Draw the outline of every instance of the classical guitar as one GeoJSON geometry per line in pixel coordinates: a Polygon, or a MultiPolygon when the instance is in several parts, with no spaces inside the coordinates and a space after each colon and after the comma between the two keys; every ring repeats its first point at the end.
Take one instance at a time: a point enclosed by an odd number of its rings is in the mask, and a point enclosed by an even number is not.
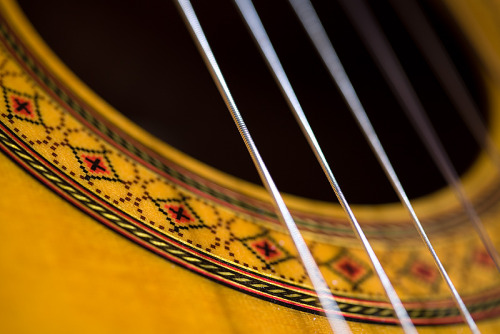
{"type": "MultiPolygon", "coordinates": [[[[239,137],[176,7],[168,2],[78,4],[50,2],[4,0],[0,2],[0,257],[0,333],[131,333],[135,332],[214,333],[331,333],[323,305],[287,229],[281,223],[266,191],[262,188],[239,137]],[[85,85],[72,71],[120,110],[121,114],[85,85]]],[[[293,194],[283,197],[337,305],[335,319],[344,319],[353,333],[400,333],[399,322],[367,255],[317,165],[232,2],[218,4],[195,2],[194,6],[235,99],[252,130],[280,190],[293,194]]],[[[308,116],[321,142],[328,142],[325,152],[356,216],[418,333],[464,333],[469,330],[434,262],[407,213],[398,201],[289,5],[255,2],[286,69],[308,116]]],[[[404,114],[340,5],[316,0],[314,4],[345,65],[411,199],[412,205],[457,291],[482,333],[496,333],[500,325],[500,274],[455,194],[444,182],[412,130],[404,114]]],[[[463,187],[494,245],[500,245],[500,183],[498,166],[474,140],[408,32],[390,0],[369,3],[402,61],[461,176],[463,187]]],[[[419,1],[419,6],[444,44],[487,125],[489,138],[500,145],[500,40],[500,4],[493,0],[419,1]]]]}

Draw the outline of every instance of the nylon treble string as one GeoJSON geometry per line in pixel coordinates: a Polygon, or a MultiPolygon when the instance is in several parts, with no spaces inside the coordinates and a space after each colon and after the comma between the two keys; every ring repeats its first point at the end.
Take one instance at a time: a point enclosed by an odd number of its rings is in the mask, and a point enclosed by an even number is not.
{"type": "Polygon", "coordinates": [[[397,13],[413,38],[443,87],[476,141],[488,155],[500,172],[500,154],[497,146],[489,134],[478,108],[453,62],[448,54],[445,50],[437,35],[433,30],[430,23],[418,5],[414,0],[408,0],[403,2],[396,0],[390,0],[397,13]]]}
{"type": "Polygon", "coordinates": [[[403,329],[405,333],[417,333],[417,332],[400,299],[375,253],[350,207],[326,159],[306,116],[291,85],[273,46],[255,8],[250,0],[234,0],[264,58],[283,94],[293,114],[324,172],[333,190],[350,221],[353,230],[363,246],[371,262],[373,268],[378,277],[403,329]]]}
{"type": "Polygon", "coordinates": [[[362,36],[365,43],[368,47],[406,114],[409,118],[442,175],[452,189],[473,225],[484,246],[500,272],[500,256],[488,234],[480,218],[466,194],[457,172],[444,148],[423,107],[403,69],[390,45],[383,35],[380,27],[364,2],[359,0],[349,1],[340,0],[346,10],[352,18],[353,23],[362,36]]]}
{"type": "MultiPolygon", "coordinates": [[[[456,289],[433,247],[405,192],[395,171],[371,123],[365,110],[359,99],[355,90],[347,75],[327,34],[317,14],[309,0],[289,0],[294,10],[334,81],[341,92],[349,108],[361,129],[370,146],[404,207],[406,208],[415,226],[447,285],[458,308],[463,318],[473,333],[479,333],[479,330],[461,297],[456,289]]],[[[341,0],[340,2],[347,8],[354,17],[360,9],[357,0],[341,0]]],[[[388,45],[381,32],[377,32],[380,35],[376,42],[372,38],[376,27],[370,26],[367,32],[368,36],[364,40],[370,39],[370,43],[379,43],[380,38],[388,45]]],[[[367,17],[363,14],[362,21],[366,23],[367,17]]]]}
{"type": "Polygon", "coordinates": [[[271,176],[266,167],[238,109],[212,52],[204,33],[189,0],[177,0],[178,7],[214,81],[240,133],[264,185],[271,196],[280,221],[287,227],[292,239],[319,299],[321,305],[324,310],[331,328],[336,333],[351,333],[350,329],[337,304],[299,230],[285,204],[271,176]]]}

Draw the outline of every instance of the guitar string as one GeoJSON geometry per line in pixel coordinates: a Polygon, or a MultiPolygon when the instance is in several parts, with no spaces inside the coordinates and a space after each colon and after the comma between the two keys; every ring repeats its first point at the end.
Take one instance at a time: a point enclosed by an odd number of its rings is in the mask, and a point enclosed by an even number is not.
{"type": "Polygon", "coordinates": [[[286,225],[305,268],[317,294],[331,328],[336,333],[351,333],[350,329],[338,306],[319,269],[299,230],[285,204],[278,190],[267,169],[235,103],[206,38],[192,6],[189,0],[177,0],[178,7],[194,40],[227,107],[249,152],[252,159],[264,185],[271,196],[276,210],[282,223],[286,225]]]}
{"type": "Polygon", "coordinates": [[[405,25],[429,64],[437,76],[445,90],[472,134],[474,138],[487,153],[496,167],[500,170],[500,155],[497,147],[489,133],[477,107],[464,82],[449,55],[445,50],[443,45],[438,38],[437,34],[433,31],[430,23],[418,5],[414,0],[408,0],[403,2],[396,0],[390,0],[393,7],[405,25]]]}
{"type": "Polygon", "coordinates": [[[417,332],[408,314],[369,242],[365,235],[341,189],[325,157],[313,131],[283,68],[278,56],[270,40],[255,8],[251,0],[234,0],[240,12],[276,81],[280,88],[292,112],[326,176],[332,188],[348,218],[356,235],[362,244],[380,281],[402,327],[405,333],[417,333],[417,332]]]}
{"type": "Polygon", "coordinates": [[[395,54],[365,2],[358,0],[348,1],[340,0],[345,9],[378,65],[406,114],[409,118],[442,175],[450,186],[473,225],[478,235],[497,268],[500,272],[500,257],[481,220],[467,196],[458,175],[437,134],[426,114],[424,109],[395,54]]]}
{"type": "Polygon", "coordinates": [[[479,330],[468,310],[436,253],[404,190],[392,165],[356,93],[316,12],[309,0],[289,0],[296,13],[332,77],[337,85],[356,120],[357,121],[383,169],[402,203],[410,214],[413,222],[426,246],[431,254],[440,273],[448,286],[458,308],[469,328],[475,333],[479,333],[479,330]]]}
{"type": "MultiPolygon", "coordinates": [[[[364,0],[354,0],[350,1],[340,0],[344,8],[364,42],[375,59],[380,69],[413,125],[444,178],[452,189],[472,223],[484,245],[499,270],[498,254],[482,223],[473,206],[467,197],[457,173],[453,166],[421,104],[393,50],[384,35],[381,28],[364,0]]],[[[462,313],[474,333],[478,329],[469,313],[462,313]]]]}

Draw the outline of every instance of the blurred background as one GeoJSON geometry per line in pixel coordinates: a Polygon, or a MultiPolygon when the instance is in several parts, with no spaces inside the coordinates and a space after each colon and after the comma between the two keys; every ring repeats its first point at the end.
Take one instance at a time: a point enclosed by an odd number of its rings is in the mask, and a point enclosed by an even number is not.
{"type": "MultiPolygon", "coordinates": [[[[43,38],[61,59],[89,86],[113,106],[137,124],[174,147],[220,170],[260,184],[257,174],[229,114],[173,1],[151,0],[92,1],[20,0],[20,5],[43,38]]],[[[234,4],[230,1],[193,1],[194,7],[237,104],[280,190],[285,192],[328,201],[336,200],[272,77],[251,38],[234,4]]],[[[398,201],[337,90],[287,2],[258,0],[254,2],[294,88],[346,196],[352,203],[380,203],[398,201]]],[[[335,47],[409,195],[418,197],[443,187],[444,182],[419,141],[401,109],[342,9],[335,1],[313,1],[335,47]]],[[[458,170],[462,173],[470,167],[478,153],[478,148],[398,17],[387,0],[374,0],[368,2],[393,46],[458,170]]],[[[472,56],[465,41],[444,8],[437,1],[423,0],[419,3],[453,59],[485,117],[487,108],[472,56]]]]}

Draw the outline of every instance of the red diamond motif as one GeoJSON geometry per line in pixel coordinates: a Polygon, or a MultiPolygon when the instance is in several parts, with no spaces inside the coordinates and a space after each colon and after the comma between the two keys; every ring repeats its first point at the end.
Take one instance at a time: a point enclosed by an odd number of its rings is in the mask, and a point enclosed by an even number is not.
{"type": "Polygon", "coordinates": [[[492,259],[488,253],[486,251],[482,250],[476,250],[474,253],[474,260],[478,263],[484,266],[490,267],[494,267],[495,265],[492,259]]]}
{"type": "Polygon", "coordinates": [[[173,217],[176,222],[181,223],[190,223],[195,221],[195,220],[190,213],[184,206],[180,205],[176,206],[177,205],[170,205],[166,204],[165,207],[170,215],[171,216],[173,217]]]}
{"type": "Polygon", "coordinates": [[[36,116],[33,110],[32,103],[30,100],[25,98],[14,95],[11,95],[10,97],[12,104],[14,113],[33,119],[36,117],[36,116]]]}
{"type": "Polygon", "coordinates": [[[89,172],[96,174],[110,174],[110,172],[105,163],[105,159],[101,156],[97,155],[92,155],[82,154],[81,157],[89,172]]]}
{"type": "Polygon", "coordinates": [[[253,249],[267,260],[269,260],[277,258],[281,256],[282,254],[281,252],[273,243],[266,239],[262,240],[259,240],[252,243],[250,245],[253,249]]]}
{"type": "Polygon", "coordinates": [[[332,264],[332,268],[353,282],[356,282],[366,275],[368,271],[365,267],[346,256],[344,256],[332,264]]]}
{"type": "Polygon", "coordinates": [[[422,262],[418,261],[411,266],[410,272],[419,278],[430,283],[433,283],[437,279],[439,275],[436,269],[432,266],[422,262]]]}

